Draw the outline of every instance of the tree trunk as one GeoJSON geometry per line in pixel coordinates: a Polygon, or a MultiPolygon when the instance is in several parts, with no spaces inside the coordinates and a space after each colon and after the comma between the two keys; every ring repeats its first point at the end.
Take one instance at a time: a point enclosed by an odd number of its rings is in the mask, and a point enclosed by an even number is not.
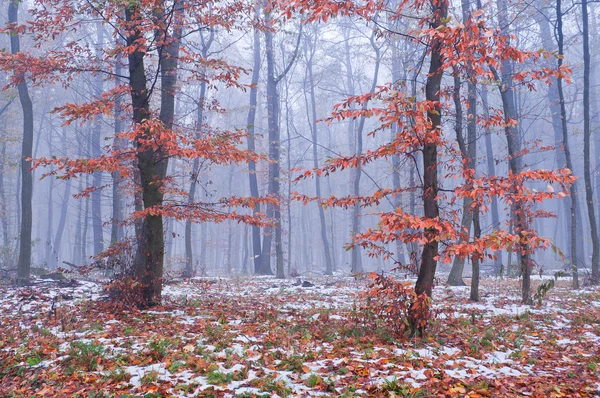
{"type": "MultiPolygon", "coordinates": [[[[120,173],[117,171],[112,174],[113,185],[112,183],[112,209],[111,232],[111,244],[114,244],[120,241],[123,237],[123,230],[121,223],[123,220],[123,210],[122,199],[120,189],[120,185],[121,177],[120,173]]],[[[115,136],[113,142],[113,146],[116,151],[124,148],[125,144],[122,139],[117,136],[123,131],[123,123],[121,119],[122,114],[121,111],[121,98],[119,95],[115,102],[114,130],[115,136]]],[[[115,75],[121,75],[121,56],[118,54],[115,66],[115,75]]]]}
{"type": "MultiPolygon", "coordinates": [[[[461,153],[462,160],[468,159],[467,150],[463,135],[463,114],[460,90],[461,88],[461,81],[455,69],[453,97],[455,108],[455,134],[461,153]]],[[[472,222],[472,213],[470,210],[472,200],[468,196],[463,199],[461,229],[464,236],[460,237],[459,241],[462,242],[469,239],[470,235],[470,230],[472,222]]],[[[463,257],[457,256],[454,260],[448,279],[447,283],[452,286],[466,286],[462,278],[465,260],[463,257]]]]}
{"type": "MultiPolygon", "coordinates": [[[[318,148],[318,132],[317,123],[316,100],[312,64],[314,52],[314,43],[311,43],[307,61],[307,68],[310,98],[311,117],[310,124],[310,128],[312,135],[312,139],[313,165],[314,169],[318,169],[319,165],[318,148]]],[[[333,264],[328,236],[325,216],[323,206],[318,205],[320,225],[320,233],[324,251],[325,263],[325,275],[333,275],[333,264]]],[[[317,199],[322,197],[320,180],[320,176],[314,176],[316,196],[317,199]]],[[[354,191],[356,191],[357,184],[355,179],[354,191]]],[[[360,145],[362,145],[362,139],[359,138],[360,145]]],[[[352,255],[356,255],[355,251],[352,255]]]]}
{"type": "MultiPolygon", "coordinates": [[[[493,177],[496,176],[494,155],[492,141],[492,133],[488,125],[485,128],[485,142],[486,150],[487,172],[489,177],[493,177]]],[[[495,229],[499,228],[500,222],[499,217],[498,200],[496,196],[493,196],[491,206],[491,228],[495,229]]],[[[494,263],[496,272],[502,277],[502,270],[503,266],[502,261],[502,252],[500,251],[494,253],[495,257],[494,263]]],[[[487,92],[487,88],[483,87],[481,92],[483,109],[486,118],[489,119],[489,112],[487,92]]]]}
{"type": "MultiPolygon", "coordinates": [[[[60,256],[63,235],[65,227],[70,196],[70,192],[72,183],[72,179],[66,179],[65,185],[61,203],[61,209],[58,226],[54,238],[54,252],[51,258],[50,269],[56,269],[60,256]]],[[[67,156],[67,139],[66,128],[63,126],[63,156],[67,156]]]]}
{"type": "Polygon", "coordinates": [[[4,247],[7,248],[9,247],[9,234],[8,227],[9,219],[8,208],[6,202],[6,197],[4,179],[5,172],[6,154],[6,142],[2,140],[2,148],[0,152],[0,217],[2,217],[2,235],[3,239],[2,242],[4,247]]]}
{"type": "MultiPolygon", "coordinates": [[[[472,265],[472,275],[470,293],[470,300],[475,301],[480,301],[479,290],[479,283],[480,279],[479,272],[480,258],[478,255],[474,254],[471,259],[472,265]]],[[[473,218],[474,238],[476,239],[480,238],[481,234],[480,221],[479,207],[473,210],[473,218]]]]}
{"type": "Polygon", "coordinates": [[[600,246],[595,215],[593,192],[591,177],[590,150],[591,125],[590,118],[590,60],[589,39],[588,16],[588,0],[582,0],[581,4],[582,8],[583,52],[584,70],[583,87],[584,133],[584,176],[587,206],[592,242],[592,281],[595,283],[600,283],[599,259],[599,254],[600,246]]]}
{"type": "MultiPolygon", "coordinates": [[[[570,247],[571,263],[573,279],[573,289],[579,289],[577,256],[577,222],[576,211],[577,207],[576,184],[574,183],[569,187],[570,193],[570,247]]],[[[563,84],[563,79],[559,76],[557,79],[557,88],[559,100],[562,138],[562,143],[566,165],[566,167],[573,171],[573,167],[569,143],[566,110],[564,99],[563,84]]],[[[556,7],[557,24],[556,27],[558,46],[558,55],[557,64],[559,70],[563,64],[564,50],[564,42],[562,12],[562,0],[557,0],[556,7]]],[[[562,164],[558,166],[562,167],[562,164]]]]}
{"type": "MultiPolygon", "coordinates": [[[[511,60],[504,60],[502,63],[502,77],[492,67],[492,70],[498,83],[502,101],[505,123],[505,134],[507,142],[508,155],[509,159],[509,170],[514,175],[519,174],[521,170],[520,145],[518,131],[514,126],[512,121],[519,119],[515,102],[512,77],[513,73],[513,66],[511,60]]],[[[527,245],[521,243],[519,256],[520,260],[520,271],[522,278],[522,302],[525,304],[532,304],[530,284],[530,270],[532,266],[531,256],[527,245]]],[[[527,231],[529,227],[529,221],[522,203],[515,202],[512,207],[513,229],[519,235],[524,242],[523,233],[527,231]]],[[[498,19],[504,35],[508,36],[506,30],[508,27],[508,13],[506,0],[497,0],[498,12],[498,19]]]]}
{"type": "MultiPolygon", "coordinates": [[[[439,210],[437,198],[438,190],[437,143],[426,143],[423,148],[423,195],[424,217],[435,220],[439,219],[439,210]]],[[[437,231],[433,228],[428,228],[425,232],[428,239],[423,248],[418,278],[415,285],[415,290],[418,295],[425,294],[431,298],[437,264],[438,246],[437,231]]],[[[441,83],[443,73],[442,64],[441,44],[438,38],[433,38],[430,44],[430,65],[425,88],[426,100],[432,102],[439,102],[441,83]]],[[[436,29],[444,24],[448,13],[448,5],[446,0],[432,0],[433,17],[432,28],[436,29]]],[[[437,136],[441,134],[441,109],[438,104],[435,109],[427,112],[428,119],[431,124],[429,134],[437,136]]]]}
{"type": "MultiPolygon", "coordinates": [[[[134,277],[141,287],[140,306],[151,306],[160,303],[161,298],[164,255],[164,241],[163,218],[161,214],[149,214],[143,218],[139,229],[137,254],[134,263],[134,277]]],[[[145,49],[138,47],[144,33],[136,27],[142,23],[139,7],[132,3],[125,10],[126,21],[134,27],[128,31],[127,43],[133,50],[128,54],[130,84],[134,123],[141,126],[151,118],[147,86],[146,71],[144,65],[145,49]]],[[[137,163],[141,185],[143,205],[145,209],[162,206],[164,195],[161,189],[167,172],[168,159],[161,148],[155,149],[142,147],[142,140],[151,138],[151,131],[144,131],[140,136],[136,137],[137,163]]],[[[159,119],[167,130],[172,128],[175,106],[175,86],[177,79],[177,64],[179,45],[179,37],[171,38],[168,31],[162,31],[163,46],[159,50],[159,60],[161,80],[161,105],[159,119]]]]}
{"type": "MultiPolygon", "coordinates": [[[[32,240],[31,238],[32,230],[32,206],[33,184],[32,175],[30,171],[32,164],[31,160],[33,145],[33,109],[31,100],[26,82],[22,80],[17,86],[23,117],[23,135],[21,157],[21,210],[19,251],[17,283],[20,286],[28,284],[30,276],[32,240]]],[[[8,22],[13,25],[18,23],[18,16],[19,0],[9,0],[8,11],[8,22]]],[[[11,33],[10,38],[11,54],[15,55],[20,53],[20,42],[18,33],[11,33]]],[[[24,79],[23,74],[20,74],[19,78],[24,79]]]]}
{"type": "MultiPolygon", "coordinates": [[[[192,235],[192,220],[187,218],[185,225],[185,249],[186,263],[183,277],[190,278],[194,275],[192,235]]],[[[203,79],[200,84],[200,97],[198,101],[198,106],[196,122],[196,131],[198,135],[202,135],[202,126],[204,122],[204,110],[207,87],[205,79],[203,79]]],[[[199,177],[200,160],[197,156],[193,161],[192,172],[192,176],[190,185],[190,189],[188,197],[188,204],[194,203],[196,190],[199,177]]],[[[202,48],[202,55],[205,60],[206,58],[214,37],[214,30],[211,30],[209,38],[202,48]]]]}
{"type": "MultiPolygon", "coordinates": [[[[248,138],[247,139],[247,148],[249,152],[256,152],[255,137],[255,124],[256,118],[258,89],[257,85],[259,80],[261,61],[261,51],[259,30],[255,29],[253,33],[253,67],[251,81],[249,108],[247,119],[248,138]]],[[[251,228],[252,236],[252,249],[254,272],[260,274],[262,270],[261,265],[262,258],[261,237],[260,227],[252,224],[251,228]]],[[[250,160],[248,164],[249,172],[249,185],[251,197],[258,198],[259,194],[258,181],[256,171],[256,163],[250,160]]],[[[253,216],[256,216],[260,211],[260,204],[256,203],[253,209],[253,216]]],[[[257,10],[256,15],[258,19],[258,0],[257,3],[257,10]]]]}
{"type": "MultiPolygon", "coordinates": [[[[93,173],[92,184],[96,189],[91,193],[93,241],[94,255],[101,253],[104,248],[103,226],[101,206],[101,193],[100,188],[102,184],[102,172],[97,171],[93,173]]],[[[92,150],[91,157],[98,158],[101,154],[101,147],[102,119],[99,115],[95,121],[92,132],[92,150]]],[[[104,37],[102,24],[98,22],[96,25],[96,56],[101,59],[104,37]]],[[[96,98],[100,98],[104,90],[102,76],[97,74],[94,84],[96,98]]]]}

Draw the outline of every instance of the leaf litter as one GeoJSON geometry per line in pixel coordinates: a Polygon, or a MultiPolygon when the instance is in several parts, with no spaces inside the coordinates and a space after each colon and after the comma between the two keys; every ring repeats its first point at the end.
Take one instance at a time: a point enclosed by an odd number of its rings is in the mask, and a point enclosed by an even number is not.
{"type": "Polygon", "coordinates": [[[311,288],[272,278],[195,279],[165,286],[163,305],[143,312],[107,301],[101,285],[86,281],[60,285],[47,281],[25,288],[0,287],[0,395],[13,397],[110,396],[182,397],[355,396],[438,397],[600,397],[600,290],[590,289],[576,292],[569,289],[566,281],[559,281],[538,308],[519,304],[518,281],[485,280],[482,284],[482,302],[469,302],[468,289],[439,286],[434,290],[434,316],[425,337],[398,340],[380,321],[365,323],[357,298],[366,285],[364,281],[341,277],[314,278],[311,288]]]}

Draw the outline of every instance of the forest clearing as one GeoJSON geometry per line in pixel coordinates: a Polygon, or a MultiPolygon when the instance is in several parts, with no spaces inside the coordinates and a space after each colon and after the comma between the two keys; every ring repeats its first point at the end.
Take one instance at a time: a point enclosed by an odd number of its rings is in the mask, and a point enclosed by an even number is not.
{"type": "Polygon", "coordinates": [[[470,397],[594,397],[600,393],[600,335],[600,293],[597,289],[574,291],[561,279],[537,307],[521,305],[517,280],[483,280],[481,303],[469,302],[467,288],[437,286],[434,296],[433,316],[425,338],[398,339],[389,327],[372,318],[359,294],[368,288],[366,281],[337,276],[312,278],[309,286],[270,278],[195,279],[166,285],[164,305],[140,312],[116,307],[104,300],[100,285],[84,281],[75,286],[58,287],[56,282],[42,281],[31,288],[1,289],[2,329],[0,359],[4,365],[0,395],[15,397],[107,397],[134,396],[157,397],[198,396],[209,397],[293,396],[470,397]]]}
{"type": "Polygon", "coordinates": [[[0,397],[154,398],[181,397],[580,397],[600,398],[600,21],[598,0],[7,0],[0,7],[0,397]]]}

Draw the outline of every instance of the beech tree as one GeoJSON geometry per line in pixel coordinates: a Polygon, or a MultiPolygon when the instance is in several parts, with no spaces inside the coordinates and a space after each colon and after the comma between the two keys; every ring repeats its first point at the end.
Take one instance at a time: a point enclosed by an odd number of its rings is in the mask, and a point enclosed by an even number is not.
{"type": "MultiPolygon", "coordinates": [[[[392,84],[380,86],[372,92],[349,98],[337,106],[328,122],[363,117],[375,117],[379,123],[370,136],[397,125],[397,132],[391,141],[361,155],[356,154],[332,159],[319,169],[305,171],[299,178],[324,175],[343,169],[359,167],[397,155],[412,157],[414,152],[421,152],[423,161],[422,183],[418,188],[421,192],[424,214],[420,216],[398,209],[388,212],[379,212],[379,226],[356,235],[353,244],[362,246],[378,256],[393,257],[386,245],[397,240],[407,243],[418,242],[423,248],[415,290],[417,297],[431,297],[438,260],[447,262],[456,257],[471,257],[477,261],[501,249],[517,252],[522,259],[523,302],[530,303],[529,272],[532,252],[551,244],[531,227],[531,221],[537,217],[552,216],[532,206],[549,198],[560,198],[568,193],[567,188],[574,180],[570,170],[524,170],[518,158],[531,149],[517,146],[514,125],[517,120],[511,112],[508,88],[514,85],[505,85],[498,71],[501,67],[505,76],[508,63],[536,62],[544,53],[522,51],[511,45],[508,36],[501,31],[487,27],[482,10],[476,10],[462,23],[448,24],[446,0],[434,0],[429,3],[420,1],[400,4],[394,14],[399,18],[409,10],[420,10],[429,5],[431,12],[421,20],[422,28],[411,35],[427,44],[429,55],[429,68],[423,101],[402,92],[392,84]],[[485,126],[504,129],[508,143],[507,161],[509,168],[507,176],[476,176],[469,151],[461,144],[462,151],[447,151],[448,145],[441,123],[446,97],[442,81],[444,70],[473,84],[492,81],[499,86],[503,104],[503,110],[497,110],[488,118],[475,114],[476,109],[470,109],[470,118],[485,126]],[[469,238],[462,230],[459,212],[453,210],[440,212],[439,201],[450,204],[467,197],[470,204],[465,211],[486,212],[494,196],[512,208],[514,231],[500,228],[483,235],[477,225],[474,238],[469,238]],[[440,188],[440,154],[444,159],[445,179],[454,175],[464,181],[453,189],[440,188]],[[536,181],[559,186],[543,192],[533,190],[527,186],[536,181]],[[377,103],[366,108],[360,107],[367,102],[377,103]],[[465,165],[456,168],[452,164],[465,165]]],[[[359,202],[363,206],[377,205],[382,198],[400,194],[402,189],[380,188],[369,196],[333,197],[321,200],[299,194],[297,198],[306,202],[316,200],[323,205],[349,207],[359,202]]],[[[536,82],[548,84],[553,76],[565,77],[569,69],[562,67],[554,71],[546,68],[510,72],[514,82],[534,91],[536,82]]],[[[370,3],[361,8],[339,8],[334,5],[318,7],[312,18],[322,20],[345,13],[355,13],[369,19],[378,7],[370,3]]],[[[412,318],[417,329],[423,326],[418,319],[412,318]]],[[[415,310],[420,310],[420,305],[415,301],[415,310]]],[[[475,289],[473,299],[479,297],[475,289]]]]}
{"type": "MultiPolygon", "coordinates": [[[[21,170],[21,211],[18,268],[18,276],[17,281],[19,285],[23,285],[29,282],[31,264],[31,248],[32,212],[33,178],[30,170],[32,164],[31,160],[33,148],[33,136],[34,132],[33,121],[33,107],[24,73],[23,71],[18,71],[14,76],[13,80],[17,86],[19,98],[21,104],[23,117],[23,135],[20,170],[21,170]]],[[[10,29],[15,31],[10,35],[10,50],[12,55],[19,58],[21,54],[18,20],[19,0],[10,0],[8,7],[8,21],[10,25],[10,29]]]]}
{"type": "MultiPolygon", "coordinates": [[[[236,22],[235,16],[245,11],[245,5],[240,3],[218,7],[207,4],[191,4],[180,2],[151,1],[123,4],[116,2],[103,3],[73,2],[49,3],[42,0],[34,2],[33,19],[28,25],[12,25],[13,32],[29,31],[39,44],[58,37],[68,29],[72,32],[82,31],[87,16],[99,19],[98,29],[107,28],[113,37],[121,37],[111,49],[100,45],[95,54],[86,51],[82,44],[73,42],[61,49],[48,54],[18,53],[18,45],[12,56],[2,53],[2,67],[15,72],[14,83],[23,85],[25,80],[32,79],[38,84],[69,83],[76,75],[87,74],[105,79],[112,77],[124,78],[125,84],[115,79],[112,89],[105,90],[88,103],[79,104],[69,103],[56,109],[68,125],[73,122],[83,122],[114,114],[116,106],[126,93],[131,100],[116,111],[130,114],[132,123],[114,136],[125,145],[102,147],[102,153],[91,158],[41,158],[35,160],[35,167],[55,166],[44,175],[67,179],[83,174],[108,173],[118,176],[139,194],[135,210],[123,222],[136,225],[132,268],[123,275],[132,279],[132,287],[139,291],[136,301],[141,307],[160,303],[165,248],[163,217],[200,222],[219,222],[230,220],[266,225],[261,215],[253,216],[222,210],[234,207],[253,208],[256,203],[263,202],[273,205],[278,201],[261,198],[225,197],[211,202],[190,201],[188,196],[167,173],[169,159],[204,159],[211,164],[245,163],[259,160],[259,155],[239,148],[246,133],[242,130],[225,130],[207,127],[200,137],[194,128],[175,123],[175,102],[179,72],[184,69],[188,80],[207,81],[214,89],[220,85],[244,90],[238,80],[244,70],[218,59],[187,50],[201,40],[198,31],[207,27],[231,30],[236,22]],[[114,76],[115,64],[126,59],[126,76],[114,76]],[[158,109],[153,109],[155,103],[160,103],[158,109]]],[[[124,246],[114,245],[99,256],[110,256],[124,246]]],[[[78,195],[85,196],[105,187],[93,186],[78,195]]],[[[23,170],[29,172],[28,164],[24,163],[23,170]]],[[[31,245],[22,245],[24,251],[31,245]]],[[[30,151],[24,162],[32,156],[30,151]]]]}

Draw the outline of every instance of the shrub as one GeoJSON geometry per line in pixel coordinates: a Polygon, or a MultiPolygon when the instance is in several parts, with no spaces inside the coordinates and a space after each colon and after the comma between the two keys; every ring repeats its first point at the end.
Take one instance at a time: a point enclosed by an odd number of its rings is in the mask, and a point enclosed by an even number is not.
{"type": "Polygon", "coordinates": [[[410,287],[408,282],[401,282],[396,280],[391,276],[387,276],[380,274],[372,273],[368,276],[372,281],[368,289],[361,294],[361,307],[362,321],[365,325],[376,329],[379,323],[388,328],[396,338],[404,338],[408,335],[424,332],[430,317],[430,300],[425,294],[417,295],[414,289],[410,287]]]}

